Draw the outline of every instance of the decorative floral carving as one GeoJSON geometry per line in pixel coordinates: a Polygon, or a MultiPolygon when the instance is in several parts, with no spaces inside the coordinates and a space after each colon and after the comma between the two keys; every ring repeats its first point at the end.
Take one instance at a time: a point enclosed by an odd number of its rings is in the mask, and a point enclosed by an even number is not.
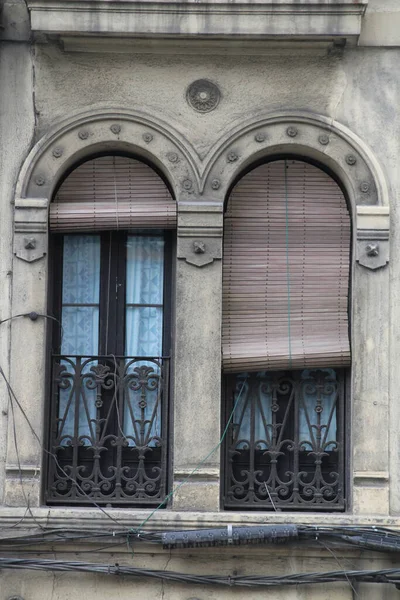
{"type": "Polygon", "coordinates": [[[298,129],[294,126],[289,126],[286,131],[286,132],[288,136],[293,138],[297,136],[298,132],[298,129]]]}
{"type": "Polygon", "coordinates": [[[368,193],[370,189],[370,185],[369,182],[365,181],[363,181],[360,185],[360,191],[363,193],[368,193]]]}
{"type": "Polygon", "coordinates": [[[212,189],[217,190],[220,188],[221,184],[220,180],[216,178],[212,180],[211,185],[212,189]]]}
{"type": "Polygon", "coordinates": [[[88,139],[89,135],[89,131],[87,130],[81,130],[80,132],[79,130],[78,136],[81,140],[85,140],[88,139]]]}
{"type": "Polygon", "coordinates": [[[112,124],[110,127],[111,132],[117,135],[118,134],[121,132],[121,126],[118,124],[112,124]]]}
{"type": "Polygon", "coordinates": [[[187,89],[186,96],[188,104],[196,111],[204,113],[209,112],[215,109],[219,103],[221,94],[219,89],[215,84],[208,80],[204,79],[200,79],[192,83],[187,89]]]}
{"type": "Polygon", "coordinates": [[[329,136],[326,134],[321,134],[318,139],[319,143],[322,145],[328,145],[330,140],[329,141],[329,136]]]}
{"type": "Polygon", "coordinates": [[[189,192],[193,191],[193,183],[191,179],[186,179],[182,181],[182,186],[184,190],[189,192]]]}
{"type": "Polygon", "coordinates": [[[34,237],[30,237],[28,238],[24,238],[24,248],[28,250],[31,250],[36,249],[37,243],[36,239],[34,237]]]}
{"type": "Polygon", "coordinates": [[[195,254],[204,254],[206,251],[206,246],[204,242],[200,241],[194,241],[193,244],[193,250],[195,254]]]}
{"type": "Polygon", "coordinates": [[[347,155],[345,160],[348,165],[352,166],[356,164],[357,160],[356,156],[352,154],[348,154],[350,155],[347,155]]]}
{"type": "Polygon", "coordinates": [[[366,246],[366,252],[368,256],[373,257],[378,256],[379,254],[379,244],[375,243],[371,243],[366,246]]]}
{"type": "Polygon", "coordinates": [[[38,176],[35,178],[35,182],[37,186],[43,186],[45,183],[45,178],[42,176],[38,176]]]}
{"type": "Polygon", "coordinates": [[[255,136],[254,138],[256,142],[261,143],[265,141],[267,136],[266,135],[264,132],[258,132],[255,136]]]}
{"type": "Polygon", "coordinates": [[[147,132],[142,135],[142,139],[143,139],[145,143],[150,143],[153,139],[153,135],[151,133],[147,132]]]}
{"type": "Polygon", "coordinates": [[[238,154],[235,152],[234,151],[230,151],[227,155],[227,161],[230,162],[234,162],[238,160],[238,154]]]}
{"type": "Polygon", "coordinates": [[[62,148],[58,146],[53,149],[52,154],[55,158],[60,158],[62,156],[63,152],[63,148],[62,148]]]}
{"type": "Polygon", "coordinates": [[[167,153],[167,155],[168,160],[172,163],[176,163],[179,161],[179,157],[177,153],[175,152],[171,152],[167,153]]]}

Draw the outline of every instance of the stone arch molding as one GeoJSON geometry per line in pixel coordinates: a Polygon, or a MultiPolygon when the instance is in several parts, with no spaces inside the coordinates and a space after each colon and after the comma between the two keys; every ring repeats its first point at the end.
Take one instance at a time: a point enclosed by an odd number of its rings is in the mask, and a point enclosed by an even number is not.
{"type": "Polygon", "coordinates": [[[23,165],[16,187],[14,230],[14,254],[24,261],[33,262],[43,257],[46,253],[48,208],[55,188],[63,175],[75,163],[98,152],[124,151],[148,160],[164,174],[176,198],[189,200],[198,193],[200,180],[193,154],[188,149],[182,136],[170,126],[152,116],[141,113],[134,113],[121,109],[107,110],[103,109],[77,115],[63,122],[47,134],[34,146],[23,165]]]}
{"type": "MultiPolygon", "coordinates": [[[[29,155],[21,171],[16,190],[15,209],[15,256],[32,263],[45,255],[47,243],[46,237],[47,227],[47,211],[55,186],[65,171],[77,161],[101,151],[124,150],[150,160],[164,175],[171,185],[181,211],[207,213],[207,206],[213,211],[220,210],[233,182],[254,162],[275,154],[286,153],[312,158],[329,167],[339,177],[346,189],[351,208],[356,244],[355,258],[360,265],[373,270],[385,266],[389,260],[389,198],[387,184],[380,165],[371,151],[363,141],[346,127],[329,118],[304,112],[278,113],[256,117],[230,127],[206,155],[199,155],[186,139],[173,128],[153,116],[119,109],[103,110],[78,115],[62,123],[38,142],[29,155]]],[[[208,228],[188,227],[178,228],[178,234],[187,237],[203,235],[213,236],[222,234],[222,226],[208,228]]],[[[192,263],[201,266],[213,261],[213,256],[198,259],[192,263]]]]}
{"type": "Polygon", "coordinates": [[[286,153],[315,159],[332,170],[344,185],[349,200],[355,236],[355,258],[360,265],[373,270],[383,267],[389,262],[389,195],[386,180],[379,164],[372,152],[362,140],[347,128],[334,120],[318,115],[300,112],[282,113],[255,118],[232,128],[220,142],[214,147],[206,158],[202,178],[203,190],[209,190],[208,195],[214,193],[222,201],[226,198],[233,183],[244,170],[260,159],[279,154],[286,153]]]}

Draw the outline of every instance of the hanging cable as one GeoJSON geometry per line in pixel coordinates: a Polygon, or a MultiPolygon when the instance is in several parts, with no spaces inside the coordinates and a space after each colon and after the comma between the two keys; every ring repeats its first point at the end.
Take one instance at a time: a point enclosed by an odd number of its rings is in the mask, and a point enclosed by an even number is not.
{"type": "Polygon", "coordinates": [[[142,529],[154,515],[157,511],[161,509],[170,498],[172,498],[175,493],[196,473],[212,454],[218,450],[222,444],[224,440],[238,404],[244,388],[244,386],[247,380],[247,375],[242,384],[240,391],[237,397],[219,442],[189,474],[184,480],[173,489],[139,526],[138,528],[132,529],[132,533],[135,534],[139,533],[142,529]]]}
{"type": "Polygon", "coordinates": [[[288,193],[288,180],[287,171],[288,169],[287,162],[285,159],[284,164],[284,175],[285,197],[285,235],[286,257],[286,269],[287,291],[287,302],[288,324],[288,339],[289,361],[289,369],[293,368],[292,367],[292,358],[291,335],[291,294],[290,271],[289,248],[289,216],[288,193]]]}

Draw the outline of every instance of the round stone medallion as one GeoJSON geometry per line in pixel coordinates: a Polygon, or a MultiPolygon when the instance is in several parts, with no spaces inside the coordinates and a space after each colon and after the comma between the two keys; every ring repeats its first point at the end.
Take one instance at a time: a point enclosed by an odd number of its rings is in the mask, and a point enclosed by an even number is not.
{"type": "Polygon", "coordinates": [[[205,79],[201,79],[191,83],[186,92],[186,97],[189,104],[196,111],[204,113],[214,110],[218,105],[220,98],[220,89],[213,83],[205,79]]]}

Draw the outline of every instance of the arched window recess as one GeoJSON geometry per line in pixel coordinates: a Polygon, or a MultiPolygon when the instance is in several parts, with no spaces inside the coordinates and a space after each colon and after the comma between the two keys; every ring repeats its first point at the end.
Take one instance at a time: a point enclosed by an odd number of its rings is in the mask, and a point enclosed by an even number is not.
{"type": "Polygon", "coordinates": [[[345,506],[345,375],[350,366],[350,348],[348,311],[351,244],[351,221],[346,199],[341,188],[329,174],[310,162],[288,156],[278,157],[249,171],[234,186],[227,202],[224,220],[222,358],[226,395],[226,415],[233,414],[227,438],[225,459],[224,507],[230,509],[343,510],[345,506]]]}
{"type": "Polygon", "coordinates": [[[107,155],[88,160],[72,170],[57,189],[49,211],[49,225],[52,236],[52,276],[51,297],[52,309],[61,325],[54,332],[52,343],[52,386],[50,408],[51,428],[47,469],[46,502],[50,504],[101,504],[145,506],[157,506],[167,494],[167,474],[169,370],[171,357],[170,326],[171,234],[176,225],[176,204],[164,182],[152,168],[140,161],[121,155],[107,155]]]}

